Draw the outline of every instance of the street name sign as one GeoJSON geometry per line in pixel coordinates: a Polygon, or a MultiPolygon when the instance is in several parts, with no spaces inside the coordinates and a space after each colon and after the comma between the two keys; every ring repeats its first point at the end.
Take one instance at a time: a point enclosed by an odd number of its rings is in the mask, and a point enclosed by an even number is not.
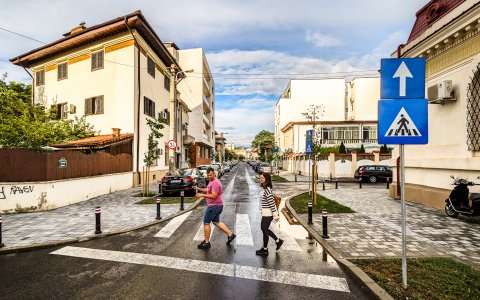
{"type": "Polygon", "coordinates": [[[425,76],[426,62],[424,58],[401,58],[397,59],[381,59],[381,99],[420,99],[425,98],[425,76]]]}

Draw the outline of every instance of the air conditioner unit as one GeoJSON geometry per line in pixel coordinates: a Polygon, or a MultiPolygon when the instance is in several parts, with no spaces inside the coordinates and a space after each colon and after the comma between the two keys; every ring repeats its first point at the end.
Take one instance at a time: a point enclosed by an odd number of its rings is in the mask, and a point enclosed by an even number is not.
{"type": "Polygon", "coordinates": [[[167,120],[167,122],[169,121],[168,114],[168,112],[166,111],[162,111],[158,113],[159,118],[161,118],[167,120]]]}
{"type": "Polygon", "coordinates": [[[438,83],[432,86],[428,87],[427,94],[428,98],[428,102],[432,104],[444,104],[446,100],[447,101],[454,101],[456,100],[455,95],[455,93],[453,89],[453,85],[451,80],[446,80],[438,83]]]}

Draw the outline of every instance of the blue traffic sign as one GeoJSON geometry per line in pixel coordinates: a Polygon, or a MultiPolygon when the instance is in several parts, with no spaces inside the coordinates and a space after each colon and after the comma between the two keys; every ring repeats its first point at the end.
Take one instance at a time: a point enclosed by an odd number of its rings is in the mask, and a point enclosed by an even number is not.
{"type": "Polygon", "coordinates": [[[378,105],[378,140],[379,144],[428,144],[428,103],[427,99],[411,99],[407,100],[379,100],[378,105]]]}
{"type": "Polygon", "coordinates": [[[279,148],[276,144],[274,147],[274,152],[277,153],[279,152],[279,148]]]}
{"type": "Polygon", "coordinates": [[[312,144],[313,134],[313,130],[307,130],[306,133],[306,149],[305,154],[309,155],[312,154],[313,154],[312,144]]]}
{"type": "Polygon", "coordinates": [[[397,59],[381,59],[381,99],[420,99],[425,98],[425,72],[426,60],[423,58],[401,58],[397,59]]]}

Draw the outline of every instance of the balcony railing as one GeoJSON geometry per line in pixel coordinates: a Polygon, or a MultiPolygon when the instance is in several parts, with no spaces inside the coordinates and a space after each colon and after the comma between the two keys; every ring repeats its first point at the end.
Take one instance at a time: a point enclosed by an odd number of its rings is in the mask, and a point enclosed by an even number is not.
{"type": "Polygon", "coordinates": [[[210,139],[208,135],[204,134],[202,134],[203,139],[209,142],[210,142],[210,139]]]}
{"type": "Polygon", "coordinates": [[[211,111],[210,109],[210,105],[208,100],[204,95],[203,97],[203,103],[204,111],[207,112],[207,113],[211,111]]]}
{"type": "Polygon", "coordinates": [[[208,119],[206,115],[203,115],[203,122],[208,126],[206,127],[210,127],[210,122],[209,117],[208,119]]]}
{"type": "Polygon", "coordinates": [[[332,145],[341,144],[342,142],[345,144],[376,144],[378,143],[378,139],[323,139],[322,142],[322,144],[327,144],[332,145]]]}

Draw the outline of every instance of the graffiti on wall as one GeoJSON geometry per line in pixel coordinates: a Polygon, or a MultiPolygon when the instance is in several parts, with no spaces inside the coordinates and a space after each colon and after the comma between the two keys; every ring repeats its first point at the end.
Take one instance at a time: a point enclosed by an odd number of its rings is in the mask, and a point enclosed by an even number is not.
{"type": "MultiPolygon", "coordinates": [[[[10,195],[15,195],[27,193],[32,193],[34,189],[34,186],[11,186],[10,189],[10,195]]],[[[5,187],[1,187],[0,190],[0,199],[5,199],[7,198],[5,192],[5,187]]]]}

